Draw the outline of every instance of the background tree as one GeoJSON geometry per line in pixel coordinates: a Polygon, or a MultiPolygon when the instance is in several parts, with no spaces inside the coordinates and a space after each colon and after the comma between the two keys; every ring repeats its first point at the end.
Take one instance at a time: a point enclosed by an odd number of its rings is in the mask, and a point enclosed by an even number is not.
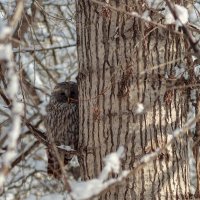
{"type": "Polygon", "coordinates": [[[26,127],[26,122],[37,128],[45,132],[43,122],[43,118],[46,113],[45,109],[48,102],[52,90],[57,82],[68,80],[75,80],[77,73],[76,38],[75,25],[75,1],[52,1],[46,0],[38,1],[34,0],[26,1],[12,1],[2,0],[0,3],[0,37],[2,37],[4,31],[8,25],[12,31],[9,37],[7,36],[4,40],[0,39],[1,50],[0,63],[0,78],[1,94],[0,119],[0,146],[1,150],[0,157],[1,162],[0,167],[0,174],[2,171],[2,163],[7,151],[7,147],[10,142],[8,138],[11,132],[13,114],[10,110],[12,104],[12,100],[9,95],[8,87],[10,78],[8,71],[8,65],[3,62],[3,56],[2,52],[6,52],[5,45],[12,44],[11,51],[11,55],[13,52],[14,69],[18,79],[19,87],[15,97],[18,103],[23,102],[24,108],[21,114],[21,118],[22,122],[17,141],[17,150],[6,175],[7,177],[3,188],[0,189],[0,199],[13,199],[40,198],[50,198],[50,195],[54,194],[54,198],[62,198],[66,196],[64,187],[60,180],[59,182],[47,175],[47,165],[46,146],[42,145],[33,135],[30,129],[26,127]]]}

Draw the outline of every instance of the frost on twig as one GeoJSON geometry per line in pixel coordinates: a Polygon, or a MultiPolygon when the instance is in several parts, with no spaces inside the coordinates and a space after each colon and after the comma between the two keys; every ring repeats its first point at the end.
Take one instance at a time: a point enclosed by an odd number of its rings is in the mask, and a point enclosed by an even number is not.
{"type": "Polygon", "coordinates": [[[175,4],[174,7],[174,11],[176,12],[178,19],[175,19],[174,15],[173,14],[167,6],[165,14],[165,23],[168,24],[175,24],[179,27],[180,26],[182,26],[182,24],[186,24],[188,22],[189,16],[188,11],[185,7],[175,4]]]}
{"type": "Polygon", "coordinates": [[[199,57],[200,55],[200,49],[198,44],[199,44],[198,42],[193,36],[186,25],[185,25],[188,21],[189,16],[188,12],[186,8],[182,7],[179,6],[179,9],[177,9],[177,5],[173,5],[170,0],[166,0],[166,4],[168,7],[170,11],[173,16],[173,17],[176,21],[176,26],[181,26],[182,29],[184,34],[186,35],[188,40],[190,44],[192,49],[193,49],[196,56],[199,57]]]}
{"type": "Polygon", "coordinates": [[[142,114],[143,113],[145,109],[144,110],[144,105],[142,103],[138,103],[136,108],[136,112],[135,110],[136,114],[142,114]]]}
{"type": "Polygon", "coordinates": [[[76,151],[73,149],[69,146],[64,145],[60,145],[56,147],[60,148],[59,149],[67,151],[76,151]]]}
{"type": "Polygon", "coordinates": [[[106,156],[104,160],[105,164],[105,166],[102,171],[99,177],[99,178],[102,182],[108,179],[109,174],[112,172],[116,174],[118,174],[120,171],[121,165],[121,161],[120,161],[124,156],[124,149],[121,145],[117,151],[118,152],[114,152],[106,156]]]}
{"type": "Polygon", "coordinates": [[[129,171],[124,171],[119,174],[120,170],[121,166],[121,162],[120,161],[124,156],[124,147],[119,147],[117,151],[110,154],[106,156],[104,160],[105,164],[105,166],[99,176],[99,178],[86,181],[79,182],[75,182],[71,183],[72,193],[71,191],[71,196],[75,199],[86,199],[90,198],[99,194],[106,189],[109,185],[114,183],[117,181],[121,181],[123,177],[125,177],[128,172],[129,171]],[[112,173],[112,172],[119,175],[118,178],[110,178],[109,180],[109,174],[112,173]]]}
{"type": "Polygon", "coordinates": [[[105,163],[106,164],[101,173],[99,176],[99,178],[90,180],[83,182],[75,182],[71,183],[72,192],[69,194],[75,199],[80,200],[89,199],[99,195],[100,194],[104,191],[109,189],[111,187],[119,183],[130,176],[131,175],[135,174],[138,170],[142,168],[150,162],[156,159],[163,151],[167,150],[174,141],[179,138],[184,136],[191,127],[196,123],[199,118],[199,114],[194,118],[189,119],[185,125],[181,128],[180,129],[176,129],[168,139],[167,143],[160,148],[156,148],[155,151],[144,155],[139,161],[135,163],[134,168],[131,170],[124,170],[120,172],[120,159],[124,157],[124,148],[120,147],[116,153],[112,153],[109,155],[104,159],[105,163]],[[118,174],[118,178],[108,178],[108,174],[112,172],[118,174]]]}
{"type": "Polygon", "coordinates": [[[4,155],[2,165],[0,169],[0,186],[1,188],[9,171],[10,166],[12,161],[16,155],[16,150],[17,140],[19,136],[21,127],[21,119],[20,115],[23,109],[23,105],[17,101],[17,96],[19,85],[18,76],[15,70],[15,66],[13,60],[12,48],[10,43],[6,43],[5,41],[7,41],[9,36],[11,35],[11,29],[8,27],[4,27],[0,29],[0,62],[5,64],[4,65],[4,66],[7,70],[9,79],[8,80],[8,85],[6,93],[12,103],[13,104],[9,106],[12,106],[11,110],[12,114],[11,116],[12,122],[12,127],[8,135],[8,141],[9,141],[7,150],[5,154],[4,155]]]}

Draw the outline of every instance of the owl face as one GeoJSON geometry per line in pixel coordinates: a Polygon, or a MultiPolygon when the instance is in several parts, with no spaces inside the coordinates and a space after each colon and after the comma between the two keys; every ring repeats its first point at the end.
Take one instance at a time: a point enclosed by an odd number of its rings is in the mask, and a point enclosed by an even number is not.
{"type": "Polygon", "coordinates": [[[77,105],[78,101],[78,88],[77,83],[73,82],[69,81],[71,82],[66,82],[58,83],[55,87],[52,93],[52,97],[56,102],[61,103],[76,103],[77,105]]]}

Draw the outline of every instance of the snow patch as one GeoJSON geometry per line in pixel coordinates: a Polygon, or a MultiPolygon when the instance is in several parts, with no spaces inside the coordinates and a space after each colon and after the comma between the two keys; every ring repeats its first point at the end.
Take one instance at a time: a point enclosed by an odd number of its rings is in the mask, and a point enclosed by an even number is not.
{"type": "Polygon", "coordinates": [[[68,151],[74,151],[74,149],[73,149],[69,146],[63,145],[59,145],[58,148],[61,149],[68,151]]]}
{"type": "Polygon", "coordinates": [[[142,14],[142,18],[146,20],[147,21],[151,21],[151,19],[149,15],[150,12],[147,10],[142,14]]]}
{"type": "Polygon", "coordinates": [[[11,36],[12,31],[10,27],[4,27],[6,26],[1,27],[0,25],[0,40],[5,40],[10,34],[11,36]]]}
{"type": "Polygon", "coordinates": [[[108,155],[104,158],[105,166],[102,171],[100,175],[99,174],[99,179],[103,181],[105,181],[108,177],[109,173],[113,172],[117,174],[119,173],[121,166],[121,161],[120,161],[124,156],[124,147],[121,146],[117,151],[118,152],[114,152],[108,155]]]}
{"type": "Polygon", "coordinates": [[[178,17],[178,21],[177,19],[176,21],[172,13],[168,7],[165,10],[165,24],[175,24],[179,27],[180,26],[182,26],[182,24],[186,24],[188,22],[189,16],[188,11],[185,7],[175,4],[174,7],[176,13],[178,17]]]}
{"type": "Polygon", "coordinates": [[[140,114],[144,112],[144,105],[142,103],[138,103],[136,109],[136,114],[140,114]]]}
{"type": "Polygon", "coordinates": [[[80,166],[80,164],[79,164],[77,156],[73,156],[69,163],[71,167],[75,168],[80,166]]]}
{"type": "Polygon", "coordinates": [[[162,6],[163,2],[163,0],[146,0],[147,3],[149,7],[156,9],[160,8],[162,6]]]}

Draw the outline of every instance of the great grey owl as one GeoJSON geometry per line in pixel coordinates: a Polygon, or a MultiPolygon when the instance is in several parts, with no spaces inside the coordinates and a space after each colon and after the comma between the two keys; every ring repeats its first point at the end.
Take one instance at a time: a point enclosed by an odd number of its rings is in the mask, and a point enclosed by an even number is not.
{"type": "MultiPolygon", "coordinates": [[[[50,101],[46,108],[47,114],[45,120],[45,125],[47,133],[47,139],[49,144],[55,144],[54,147],[63,145],[68,146],[77,151],[78,145],[79,126],[78,103],[78,88],[77,83],[69,81],[71,82],[66,82],[58,83],[55,87],[50,97],[50,101]]],[[[58,148],[57,155],[54,148],[47,148],[48,160],[48,164],[47,171],[49,175],[52,175],[57,178],[60,178],[62,174],[61,166],[58,161],[58,157],[62,163],[67,166],[73,156],[66,153],[66,152],[62,151],[58,148]]]]}

